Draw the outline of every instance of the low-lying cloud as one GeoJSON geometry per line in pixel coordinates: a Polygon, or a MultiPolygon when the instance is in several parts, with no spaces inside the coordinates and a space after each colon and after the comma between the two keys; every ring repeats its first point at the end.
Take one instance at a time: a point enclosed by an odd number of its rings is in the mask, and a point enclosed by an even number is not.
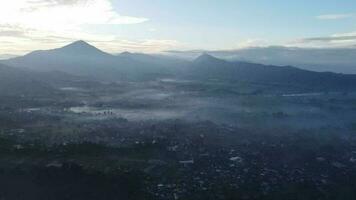
{"type": "Polygon", "coordinates": [[[309,38],[305,38],[302,40],[306,42],[319,41],[324,41],[328,42],[337,41],[345,41],[356,40],[356,35],[351,35],[349,36],[338,36],[322,37],[315,37],[309,38]]]}
{"type": "Polygon", "coordinates": [[[347,33],[335,34],[329,36],[311,37],[298,39],[294,41],[293,40],[289,46],[310,47],[351,47],[355,45],[356,45],[356,32],[351,32],[347,33]]]}
{"type": "Polygon", "coordinates": [[[350,18],[354,16],[353,14],[328,14],[324,15],[320,15],[316,17],[317,19],[322,20],[334,20],[343,19],[350,18]]]}

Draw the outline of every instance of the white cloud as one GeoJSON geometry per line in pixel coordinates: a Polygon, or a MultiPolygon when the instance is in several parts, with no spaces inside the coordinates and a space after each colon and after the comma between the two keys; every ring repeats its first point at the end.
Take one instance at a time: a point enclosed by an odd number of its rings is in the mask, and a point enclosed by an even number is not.
{"type": "Polygon", "coordinates": [[[131,40],[120,38],[113,35],[101,35],[91,34],[83,32],[79,32],[75,34],[68,33],[64,33],[60,35],[53,34],[52,32],[46,32],[28,29],[17,28],[13,27],[9,30],[18,32],[11,32],[7,31],[7,27],[0,27],[0,49],[0,54],[16,54],[21,55],[34,50],[59,48],[60,47],[77,40],[84,40],[109,53],[116,53],[124,51],[155,53],[171,49],[179,48],[183,45],[176,40],[164,39],[153,39],[131,40]]]}
{"type": "Polygon", "coordinates": [[[343,33],[334,34],[333,36],[337,37],[348,36],[355,36],[356,38],[356,31],[353,32],[343,33]]]}
{"type": "Polygon", "coordinates": [[[31,28],[44,31],[68,31],[77,30],[81,25],[92,24],[132,24],[141,23],[149,20],[145,18],[126,16],[122,16],[115,12],[109,0],[32,0],[12,0],[2,4],[0,8],[0,24],[7,24],[20,26],[26,28],[31,28]]]}
{"type": "MultiPolygon", "coordinates": [[[[156,52],[174,48],[180,45],[177,41],[173,40],[146,39],[133,41],[122,38],[118,38],[115,34],[109,33],[93,34],[82,28],[85,25],[113,25],[136,24],[146,22],[148,19],[141,17],[124,16],[117,13],[109,0],[13,0],[2,2],[0,8],[0,44],[0,54],[7,53],[23,54],[38,49],[50,49],[60,47],[76,40],[85,40],[99,47],[106,51],[114,53],[122,51],[156,52]]],[[[145,30],[148,31],[155,31],[155,29],[145,30]]]]}
{"type": "Polygon", "coordinates": [[[258,47],[264,47],[269,45],[269,44],[266,40],[262,39],[254,38],[256,39],[249,39],[242,41],[237,44],[237,48],[241,48],[258,47]]]}
{"type": "Polygon", "coordinates": [[[328,14],[324,15],[320,15],[316,17],[317,19],[322,20],[334,20],[343,19],[350,18],[354,16],[353,14],[328,14]]]}
{"type": "Polygon", "coordinates": [[[159,40],[155,39],[137,40],[130,40],[116,39],[112,39],[114,40],[100,41],[92,41],[91,43],[100,48],[109,52],[116,53],[125,51],[138,52],[155,53],[171,49],[178,48],[182,47],[183,44],[175,40],[159,40]]]}
{"type": "Polygon", "coordinates": [[[356,32],[351,32],[347,33],[341,33],[335,34],[328,36],[313,37],[305,38],[298,39],[289,43],[288,46],[310,47],[318,47],[322,48],[327,47],[348,47],[356,45],[356,32]]]}

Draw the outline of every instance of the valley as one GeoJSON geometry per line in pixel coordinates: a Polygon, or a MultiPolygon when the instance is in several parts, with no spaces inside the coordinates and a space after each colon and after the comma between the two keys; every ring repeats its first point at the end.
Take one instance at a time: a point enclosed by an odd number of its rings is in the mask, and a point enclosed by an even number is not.
{"type": "MultiPolygon", "coordinates": [[[[54,95],[41,94],[21,96],[2,96],[0,111],[0,132],[2,143],[0,165],[3,171],[0,175],[2,180],[11,179],[14,184],[19,184],[18,179],[25,185],[46,196],[53,194],[64,198],[61,193],[65,191],[73,199],[78,192],[91,188],[93,195],[78,198],[93,199],[104,192],[109,194],[107,199],[112,199],[116,195],[127,196],[127,199],[194,199],[198,198],[233,199],[243,196],[243,199],[251,199],[288,198],[294,195],[294,191],[304,191],[300,198],[307,199],[329,196],[341,198],[345,195],[354,195],[353,188],[345,184],[356,175],[355,152],[354,148],[356,144],[355,125],[356,94],[343,92],[295,93],[294,89],[282,91],[270,86],[209,82],[165,79],[154,81],[143,82],[91,83],[87,85],[82,83],[55,88],[58,94],[54,95]],[[56,187],[56,181],[69,182],[73,173],[79,174],[89,180],[84,183],[74,183],[73,190],[56,187]],[[118,192],[112,184],[126,184],[125,180],[136,184],[129,189],[118,192]],[[348,193],[326,192],[331,187],[346,191],[348,193]],[[55,184],[44,187],[40,185],[51,183],[55,184]],[[126,194],[130,189],[136,192],[126,194]],[[36,180],[35,186],[30,180],[36,180]],[[261,90],[265,92],[255,93],[261,90]]],[[[13,198],[14,192],[4,193],[0,194],[7,198],[13,198]]],[[[23,195],[37,197],[29,191],[22,190],[23,195]]]]}
{"type": "MultiPolygon", "coordinates": [[[[196,199],[350,199],[356,196],[354,180],[356,176],[356,95],[354,75],[311,72],[292,67],[285,68],[249,63],[232,63],[203,54],[193,62],[154,58],[147,55],[126,53],[121,55],[133,62],[149,62],[157,67],[142,71],[146,65],[138,65],[133,76],[118,64],[105,66],[108,62],[92,64],[93,74],[80,73],[87,65],[79,65],[73,61],[69,63],[77,66],[75,73],[69,66],[55,70],[42,70],[35,65],[1,66],[0,123],[0,199],[117,199],[152,199],[161,200],[196,199]],[[128,75],[124,79],[114,73],[128,75]],[[163,74],[159,69],[166,66],[163,74]]],[[[59,52],[64,55],[63,59],[74,51],[85,57],[101,56],[118,59],[80,42],[63,49],[36,53],[43,54],[59,52]]],[[[19,62],[27,56],[15,60],[19,62]]]]}

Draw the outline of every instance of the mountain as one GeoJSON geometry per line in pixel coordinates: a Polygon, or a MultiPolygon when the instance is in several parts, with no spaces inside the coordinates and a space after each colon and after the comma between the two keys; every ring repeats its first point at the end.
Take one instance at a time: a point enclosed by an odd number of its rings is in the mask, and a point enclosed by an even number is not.
{"type": "Polygon", "coordinates": [[[184,59],[179,59],[177,58],[164,55],[151,55],[149,54],[137,53],[124,52],[120,54],[119,53],[118,57],[125,58],[137,61],[142,63],[147,66],[147,68],[155,69],[165,73],[168,76],[173,76],[182,73],[190,66],[190,62],[184,59]]]}
{"type": "Polygon", "coordinates": [[[76,75],[85,76],[100,76],[102,72],[106,70],[110,65],[113,69],[115,65],[115,57],[100,50],[94,47],[83,41],[78,41],[61,48],[49,50],[41,50],[32,52],[24,56],[13,58],[1,62],[7,65],[18,67],[26,68],[39,71],[60,71],[65,72],[76,75]]]}
{"type": "Polygon", "coordinates": [[[97,56],[106,57],[110,57],[111,55],[103,51],[102,51],[94,46],[93,46],[82,40],[79,40],[63,47],[58,49],[53,50],[58,52],[57,53],[65,54],[69,55],[82,56],[86,57],[91,56],[97,56]]]}
{"type": "Polygon", "coordinates": [[[160,78],[177,78],[205,80],[216,79],[233,82],[246,82],[264,84],[272,84],[287,85],[295,87],[313,88],[326,90],[330,89],[348,89],[356,87],[356,75],[349,75],[326,72],[315,72],[301,69],[289,66],[279,66],[258,64],[247,62],[227,61],[205,53],[192,61],[185,61],[165,56],[151,55],[125,52],[118,55],[112,55],[101,50],[83,41],[78,41],[57,49],[38,51],[34,51],[24,56],[1,61],[6,65],[34,70],[40,72],[43,80],[47,79],[42,73],[48,73],[47,77],[51,76],[60,83],[66,82],[65,79],[72,80],[76,78],[76,76],[87,77],[91,80],[108,81],[141,81],[154,80],[160,78]],[[62,78],[55,78],[61,73],[65,73],[60,76],[62,78]],[[69,77],[69,74],[74,77],[69,77]]]}
{"type": "Polygon", "coordinates": [[[327,72],[315,72],[301,69],[289,66],[276,66],[266,65],[244,62],[233,62],[220,59],[204,53],[193,61],[190,74],[192,78],[205,79],[216,79],[226,81],[238,81],[263,84],[274,84],[287,85],[295,87],[301,87],[327,90],[342,89],[351,89],[356,87],[356,75],[350,75],[327,72]]]}
{"type": "Polygon", "coordinates": [[[41,80],[41,78],[36,72],[32,72],[28,70],[11,67],[4,65],[0,64],[0,96],[23,95],[35,95],[48,94],[52,94],[57,91],[51,87],[47,82],[41,80]]]}
{"type": "Polygon", "coordinates": [[[109,81],[126,80],[140,80],[153,79],[160,76],[163,76],[166,72],[164,68],[154,63],[150,64],[142,61],[139,59],[134,59],[128,56],[115,56],[105,52],[83,41],[78,41],[57,49],[36,51],[30,53],[24,56],[10,59],[2,61],[2,63],[11,66],[27,68],[39,71],[59,71],[68,73],[74,75],[89,77],[93,79],[109,81]]]}
{"type": "Polygon", "coordinates": [[[195,58],[204,52],[219,58],[232,61],[241,61],[271,65],[281,66],[290,65],[297,66],[300,68],[308,70],[323,72],[327,71],[339,73],[343,73],[356,74],[356,46],[348,48],[302,48],[292,47],[273,46],[269,47],[254,47],[232,50],[207,51],[203,50],[187,51],[167,51],[169,55],[190,59],[194,59],[195,58]]]}
{"type": "Polygon", "coordinates": [[[219,59],[210,55],[206,53],[203,53],[203,54],[196,58],[194,61],[195,64],[217,64],[217,65],[226,63],[226,61],[219,59]]]}
{"type": "Polygon", "coordinates": [[[0,60],[3,60],[12,58],[17,57],[17,55],[9,54],[1,54],[0,56],[0,60]]]}

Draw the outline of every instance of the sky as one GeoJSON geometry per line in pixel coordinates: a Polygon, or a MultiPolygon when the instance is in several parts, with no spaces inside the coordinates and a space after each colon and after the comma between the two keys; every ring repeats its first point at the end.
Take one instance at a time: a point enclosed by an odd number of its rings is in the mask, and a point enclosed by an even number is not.
{"type": "Polygon", "coordinates": [[[2,0],[0,6],[0,54],[10,54],[21,55],[37,49],[49,49],[59,47],[77,40],[84,40],[110,53],[118,53],[124,51],[154,53],[170,50],[191,50],[195,49],[212,50],[224,50],[263,46],[285,46],[319,48],[344,47],[356,47],[356,0],[301,0],[295,1],[273,0],[2,0]]]}

